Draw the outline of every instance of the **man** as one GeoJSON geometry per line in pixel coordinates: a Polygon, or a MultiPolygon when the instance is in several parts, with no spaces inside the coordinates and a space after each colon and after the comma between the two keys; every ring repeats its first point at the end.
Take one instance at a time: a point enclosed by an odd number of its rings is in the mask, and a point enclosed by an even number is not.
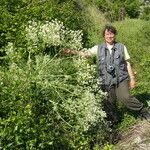
{"type": "Polygon", "coordinates": [[[108,116],[112,122],[117,123],[119,119],[118,117],[116,104],[116,100],[122,101],[125,106],[130,110],[136,111],[140,113],[142,117],[150,121],[150,114],[147,110],[143,105],[144,104],[140,102],[134,97],[129,93],[129,88],[133,88],[136,86],[136,82],[135,78],[131,65],[129,61],[130,57],[128,53],[127,48],[123,44],[116,42],[115,38],[117,34],[117,32],[116,28],[110,25],[106,25],[103,31],[103,36],[105,41],[103,44],[94,46],[86,52],[66,50],[63,52],[70,54],[76,54],[81,55],[87,57],[89,57],[93,55],[97,55],[97,66],[99,75],[102,80],[102,87],[101,85],[102,90],[108,93],[108,97],[105,101],[105,105],[104,106],[107,111],[108,116]]]}

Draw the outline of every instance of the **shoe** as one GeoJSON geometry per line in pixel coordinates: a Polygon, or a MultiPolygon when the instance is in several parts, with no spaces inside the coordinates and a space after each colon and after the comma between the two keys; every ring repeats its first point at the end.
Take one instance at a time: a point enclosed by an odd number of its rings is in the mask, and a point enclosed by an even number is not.
{"type": "Polygon", "coordinates": [[[150,112],[146,111],[147,112],[142,112],[141,115],[142,118],[148,120],[146,121],[150,122],[150,112]]]}

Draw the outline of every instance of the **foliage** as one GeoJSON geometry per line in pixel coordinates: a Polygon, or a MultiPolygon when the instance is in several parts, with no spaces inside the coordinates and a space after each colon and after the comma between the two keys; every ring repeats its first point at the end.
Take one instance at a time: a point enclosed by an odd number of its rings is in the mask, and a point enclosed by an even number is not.
{"type": "MultiPolygon", "coordinates": [[[[113,22],[119,31],[118,40],[126,45],[131,56],[131,61],[137,73],[138,85],[136,89],[131,92],[141,100],[150,106],[149,81],[150,77],[149,72],[149,37],[150,33],[149,26],[149,9],[137,0],[132,1],[126,0],[108,1],[95,0],[97,1],[85,0],[31,0],[1,0],[0,3],[0,57],[0,94],[1,98],[0,115],[0,122],[1,126],[0,131],[0,149],[78,149],[89,149],[92,147],[97,149],[106,142],[106,135],[109,128],[107,122],[104,121],[105,115],[101,105],[104,94],[99,90],[95,65],[81,57],[71,57],[63,56],[61,52],[62,48],[67,48],[79,50],[85,47],[89,47],[102,41],[100,34],[100,30],[105,23],[108,22],[119,20],[119,13],[121,7],[125,8],[126,15],[121,22],[113,22]],[[136,19],[126,19],[129,18],[141,18],[148,21],[136,19]]],[[[123,122],[120,126],[121,130],[125,130],[135,121],[135,118],[125,113],[123,122]]],[[[111,149],[112,145],[106,144],[105,149],[111,149]]]]}
{"type": "Polygon", "coordinates": [[[94,45],[99,43],[103,41],[100,41],[101,33],[101,31],[103,27],[106,23],[106,20],[104,16],[98,8],[94,5],[93,5],[87,4],[89,5],[84,6],[83,12],[85,16],[85,21],[88,22],[88,26],[86,33],[88,37],[88,38],[85,44],[84,43],[85,47],[89,47],[94,46],[94,45]]]}
{"type": "Polygon", "coordinates": [[[67,45],[72,48],[72,47],[77,49],[82,46],[81,39],[81,31],[73,31],[65,28],[61,22],[56,20],[54,21],[44,23],[32,21],[26,25],[24,33],[26,33],[25,39],[26,43],[26,53],[20,53],[20,48],[16,47],[12,42],[2,49],[6,55],[2,58],[9,63],[7,63],[7,67],[1,65],[1,69],[0,73],[1,77],[0,81],[1,85],[1,106],[0,110],[1,118],[0,122],[1,126],[0,133],[1,137],[0,146],[3,149],[61,149],[89,149],[90,143],[93,139],[100,139],[98,140],[101,145],[104,139],[103,137],[108,129],[107,124],[104,120],[105,113],[102,109],[101,102],[104,95],[99,89],[95,65],[89,65],[85,58],[75,57],[62,57],[58,51],[53,55],[44,53],[44,49],[53,47],[57,50],[58,46],[63,47],[67,45]],[[26,59],[20,59],[27,55],[26,59]],[[67,38],[69,34],[72,38],[67,38]],[[48,37],[55,37],[53,39],[48,37]]]}
{"type": "Polygon", "coordinates": [[[143,19],[148,20],[146,21],[150,20],[150,2],[148,1],[147,1],[141,6],[140,10],[141,8],[140,14],[140,18],[143,19]]]}
{"type": "Polygon", "coordinates": [[[137,123],[137,121],[134,116],[128,113],[125,113],[124,115],[124,119],[122,121],[119,125],[118,127],[120,131],[121,130],[123,132],[127,131],[127,129],[128,129],[132,126],[137,123]]]}
{"type": "Polygon", "coordinates": [[[104,150],[112,150],[113,149],[113,145],[112,144],[108,144],[108,143],[104,146],[104,150]]]}
{"type": "Polygon", "coordinates": [[[78,50],[82,48],[82,31],[74,31],[64,27],[63,23],[57,20],[47,21],[46,22],[36,21],[32,20],[34,21],[28,21],[26,25],[22,25],[22,32],[21,36],[24,35],[22,39],[23,46],[21,43],[18,47],[18,44],[9,42],[7,46],[6,46],[1,49],[1,53],[5,53],[7,56],[3,55],[6,59],[1,58],[1,62],[2,60],[4,64],[15,62],[18,62],[22,60],[27,60],[29,56],[30,57],[34,58],[35,54],[42,54],[40,53],[47,54],[51,54],[51,56],[54,56],[57,52],[57,56],[63,48],[77,49],[78,50]]]}
{"type": "MultiPolygon", "coordinates": [[[[37,21],[46,22],[44,21],[49,21],[57,19],[65,24],[66,27],[73,30],[82,30],[84,34],[83,42],[84,44],[88,43],[88,37],[87,31],[90,26],[89,22],[90,18],[89,19],[85,17],[84,8],[75,0],[70,0],[62,1],[56,0],[46,1],[36,0],[38,1],[33,0],[33,1],[28,0],[22,1],[23,0],[15,1],[10,1],[6,0],[6,1],[2,0],[0,3],[0,13],[2,14],[0,17],[0,35],[1,33],[0,42],[0,47],[6,46],[8,42],[12,42],[19,47],[24,45],[24,34],[22,33],[24,24],[32,20],[37,21]]],[[[4,55],[3,53],[0,55],[4,55]]]]}
{"type": "Polygon", "coordinates": [[[129,0],[118,0],[114,1],[110,0],[96,0],[95,2],[96,4],[99,8],[105,15],[108,20],[112,22],[118,20],[124,20],[125,18],[125,17],[129,16],[131,18],[137,18],[139,15],[139,11],[141,3],[140,4],[139,0],[133,0],[132,2],[129,0]]]}
{"type": "MultiPolygon", "coordinates": [[[[27,22],[31,20],[44,22],[53,20],[57,19],[65,24],[66,27],[73,30],[83,30],[83,41],[84,47],[89,47],[94,44],[99,42],[98,38],[95,35],[99,34],[101,27],[105,24],[107,19],[107,22],[125,19],[125,17],[136,18],[140,17],[144,19],[148,19],[148,12],[147,14],[148,9],[142,1],[140,4],[139,0],[130,1],[128,0],[124,1],[120,0],[114,1],[107,0],[107,1],[98,0],[94,1],[86,0],[88,1],[82,0],[81,1],[75,0],[66,0],[62,1],[58,0],[18,0],[13,1],[7,0],[1,0],[0,5],[0,14],[1,12],[0,21],[0,47],[6,46],[8,42],[12,42],[19,47],[25,45],[23,40],[24,36],[22,32],[25,29],[22,29],[23,25],[27,23],[27,22]],[[123,7],[126,13],[122,19],[120,17],[120,12],[123,7]],[[141,6],[144,6],[144,9],[141,9],[141,6]]],[[[2,53],[0,55],[6,55],[2,53]]]]}
{"type": "MultiPolygon", "coordinates": [[[[84,80],[80,80],[78,75],[79,73],[81,78],[80,70],[71,75],[70,70],[72,70],[73,65],[68,65],[71,62],[66,59],[62,60],[62,59],[51,60],[48,56],[37,56],[32,70],[28,65],[19,67],[17,64],[12,64],[7,71],[1,73],[2,78],[1,81],[2,92],[1,93],[2,98],[1,101],[1,127],[1,147],[6,148],[20,148],[18,147],[33,149],[39,148],[43,148],[60,149],[57,147],[79,147],[83,145],[78,142],[81,142],[79,137],[82,136],[82,140],[84,141],[86,147],[88,146],[88,142],[86,139],[84,132],[88,131],[90,127],[95,126],[99,123],[99,130],[103,123],[103,117],[105,117],[105,113],[101,109],[101,97],[95,98],[94,93],[90,89],[92,88],[86,83],[89,82],[94,86],[92,82],[88,78],[86,82],[84,80]],[[69,69],[65,70],[64,71],[64,63],[67,63],[69,69]],[[85,87],[78,84],[86,84],[85,87]],[[79,145],[74,145],[77,141],[79,145]],[[65,73],[69,70],[68,74],[65,73]],[[79,79],[80,83],[77,83],[79,79]],[[69,139],[71,138],[73,142],[69,139]]],[[[88,72],[86,68],[82,68],[88,72]]]]}

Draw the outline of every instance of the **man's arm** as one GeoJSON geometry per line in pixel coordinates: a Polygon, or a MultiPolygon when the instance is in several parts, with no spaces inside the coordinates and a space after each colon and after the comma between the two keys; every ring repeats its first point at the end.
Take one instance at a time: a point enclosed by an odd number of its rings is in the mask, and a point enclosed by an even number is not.
{"type": "Polygon", "coordinates": [[[135,76],[130,63],[128,60],[126,60],[128,73],[129,74],[130,84],[129,83],[130,88],[133,88],[137,85],[136,84],[135,76]]]}
{"type": "Polygon", "coordinates": [[[88,52],[84,51],[79,51],[67,49],[64,49],[63,52],[65,54],[70,54],[82,56],[88,58],[92,56],[92,53],[91,53],[87,51],[88,52]]]}
{"type": "Polygon", "coordinates": [[[68,49],[64,49],[63,52],[65,54],[71,54],[87,57],[85,58],[89,58],[95,55],[97,55],[98,47],[98,45],[96,45],[91,48],[87,50],[83,51],[72,50],[68,49]]]}

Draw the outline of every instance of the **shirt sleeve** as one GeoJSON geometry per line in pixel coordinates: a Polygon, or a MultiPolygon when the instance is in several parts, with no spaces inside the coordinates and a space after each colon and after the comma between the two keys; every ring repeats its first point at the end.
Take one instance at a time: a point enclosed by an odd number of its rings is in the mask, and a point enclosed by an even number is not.
{"type": "Polygon", "coordinates": [[[131,59],[130,58],[130,56],[126,47],[125,45],[124,47],[124,56],[125,60],[131,59]]]}
{"type": "Polygon", "coordinates": [[[87,52],[93,55],[97,55],[98,47],[98,45],[97,45],[93,46],[93,47],[88,49],[87,52]]]}

